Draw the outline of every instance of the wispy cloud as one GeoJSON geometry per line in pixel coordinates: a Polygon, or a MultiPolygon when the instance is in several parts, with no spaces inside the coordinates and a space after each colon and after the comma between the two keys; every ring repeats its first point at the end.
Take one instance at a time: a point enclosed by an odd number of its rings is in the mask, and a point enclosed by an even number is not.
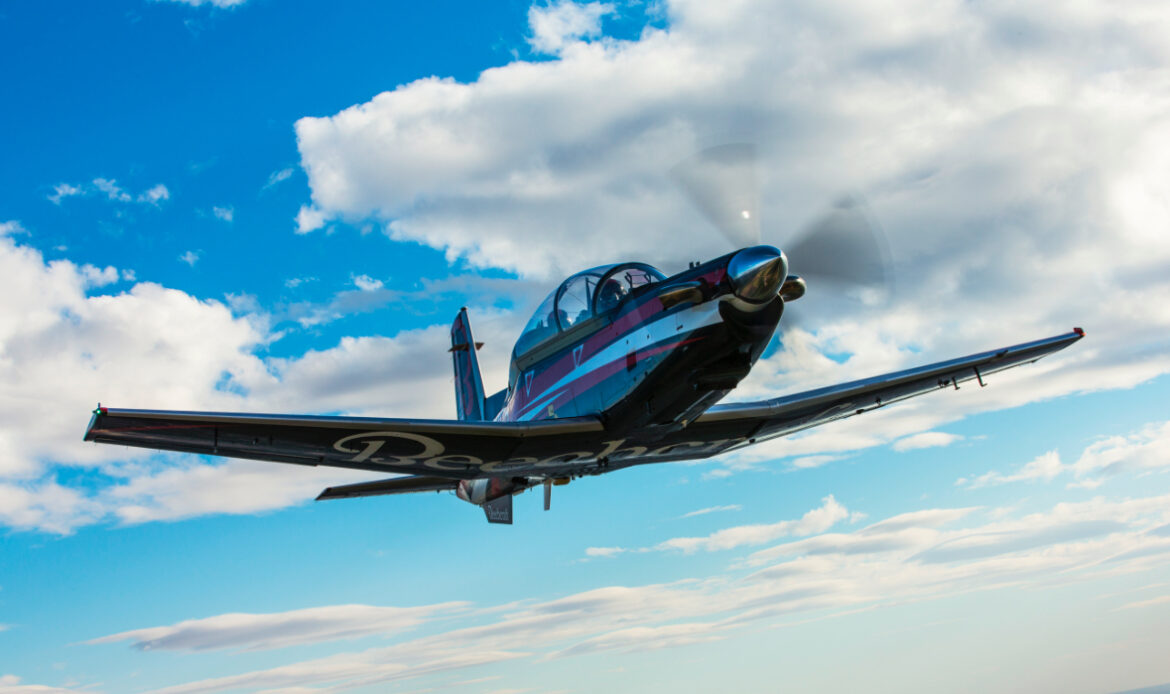
{"type": "Polygon", "coordinates": [[[1117,608],[1118,610],[1137,609],[1142,609],[1159,605],[1170,604],[1170,594],[1149,599],[1127,603],[1117,608]]]}
{"type": "Polygon", "coordinates": [[[708,507],[689,512],[681,516],[681,518],[687,518],[704,515],[716,512],[733,511],[737,511],[742,510],[742,505],[738,504],[732,504],[726,505],[708,507]]]}
{"type": "MultiPolygon", "coordinates": [[[[1133,571],[1170,561],[1170,540],[1145,533],[1151,524],[1166,522],[1170,497],[1160,496],[1115,501],[1098,500],[1056,506],[1045,512],[954,528],[975,509],[929,509],[895,516],[848,533],[821,534],[780,544],[749,556],[745,565],[756,567],[748,575],[723,574],[662,584],[600,587],[548,600],[469,612],[477,617],[460,624],[461,615],[453,614],[451,628],[390,645],[173,686],[160,690],[169,694],[211,692],[234,688],[326,685],[343,689],[461,669],[477,664],[543,660],[599,653],[624,653],[673,648],[725,638],[753,624],[773,624],[796,617],[821,618],[889,603],[931,599],[1009,586],[1042,589],[1058,574],[1064,582],[1088,580],[1112,571],[1133,571]]],[[[197,639],[201,645],[235,641],[240,625],[210,617],[187,624],[201,626],[197,639]]],[[[1160,598],[1134,607],[1161,604],[1160,598]]]]}
{"type": "Polygon", "coordinates": [[[135,195],[121,187],[116,180],[99,177],[88,183],[77,184],[61,183],[55,185],[52,193],[46,196],[49,201],[56,205],[61,205],[64,199],[75,197],[82,197],[92,195],[99,195],[112,202],[123,204],[134,202],[157,207],[170,198],[170,191],[164,184],[158,183],[135,195]]]}
{"type": "Polygon", "coordinates": [[[179,260],[193,267],[201,257],[202,251],[188,250],[179,256],[179,260]]]}
{"type": "Polygon", "coordinates": [[[964,438],[958,435],[931,431],[933,432],[924,432],[899,439],[892,446],[895,451],[901,452],[928,448],[948,446],[964,438]]]}
{"type": "Polygon", "coordinates": [[[128,202],[132,200],[132,196],[117,185],[116,181],[102,178],[94,178],[93,185],[96,190],[106,195],[109,200],[117,202],[128,202]]]}
{"type": "Polygon", "coordinates": [[[27,231],[18,220],[9,220],[4,222],[0,222],[0,236],[14,235],[27,233],[27,231]]]}
{"type": "Polygon", "coordinates": [[[157,184],[137,196],[137,201],[146,203],[157,206],[162,202],[170,198],[170,193],[166,186],[162,184],[157,184]]]}
{"type": "Polygon", "coordinates": [[[381,280],[369,277],[368,275],[363,274],[361,275],[353,276],[352,280],[357,289],[364,292],[371,292],[383,288],[384,284],[381,280]]]}
{"type": "Polygon", "coordinates": [[[1035,480],[1050,481],[1060,474],[1064,469],[1057,451],[1053,450],[1043,454],[1021,467],[1017,472],[1010,474],[1002,474],[994,470],[974,478],[960,478],[954,483],[958,486],[966,486],[973,489],[988,486],[1028,480],[1035,480]]]}
{"type": "Polygon", "coordinates": [[[294,289],[306,283],[317,281],[317,277],[295,277],[284,280],[285,288],[294,289]]]}
{"type": "Polygon", "coordinates": [[[338,605],[267,614],[237,613],[181,622],[172,626],[158,627],[128,631],[91,640],[90,644],[130,641],[139,650],[199,651],[229,649],[246,650],[268,650],[336,640],[354,639],[374,634],[387,636],[416,628],[430,619],[450,615],[466,608],[468,603],[450,602],[411,608],[358,605],[338,605]]]}
{"type": "Polygon", "coordinates": [[[1064,465],[1057,451],[1049,451],[1020,467],[1016,472],[1004,474],[994,470],[974,478],[959,478],[954,484],[971,488],[1033,480],[1048,482],[1065,473],[1071,473],[1077,479],[1069,483],[1069,487],[1093,489],[1101,485],[1106,478],[1124,472],[1143,473],[1170,467],[1170,421],[1159,423],[1153,423],[1127,435],[1104,437],[1087,446],[1075,462],[1064,465]]]}
{"type": "Polygon", "coordinates": [[[194,7],[199,7],[206,6],[223,9],[228,9],[242,6],[248,0],[153,0],[156,2],[169,2],[188,5],[194,7]]]}
{"type": "MultiPolygon", "coordinates": [[[[640,552],[680,551],[686,554],[702,551],[723,551],[745,546],[763,544],[781,537],[793,535],[798,536],[823,532],[836,523],[849,517],[849,511],[831,495],[824,498],[822,506],[807,512],[800,519],[779,521],[775,523],[737,526],[723,529],[704,537],[680,537],[668,539],[649,547],[631,549],[616,547],[590,547],[585,550],[586,557],[611,557],[628,552],[640,552]]],[[[706,508],[688,515],[699,515],[719,510],[738,510],[738,506],[706,508]]]]}
{"type": "Polygon", "coordinates": [[[261,190],[265,191],[270,189],[289,179],[294,172],[293,168],[288,167],[273,172],[270,174],[266,183],[261,190]]]}
{"type": "Polygon", "coordinates": [[[67,688],[43,685],[23,684],[21,678],[10,674],[0,675],[0,694],[81,694],[94,691],[90,688],[67,688]]]}
{"type": "Polygon", "coordinates": [[[81,186],[64,183],[59,183],[54,186],[54,192],[46,197],[53,203],[59,205],[63,199],[83,194],[83,190],[81,186]]]}

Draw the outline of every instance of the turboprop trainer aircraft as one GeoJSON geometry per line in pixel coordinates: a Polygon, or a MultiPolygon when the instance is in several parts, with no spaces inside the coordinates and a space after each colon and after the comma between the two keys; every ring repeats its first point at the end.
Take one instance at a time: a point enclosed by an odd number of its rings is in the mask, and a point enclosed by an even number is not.
{"type": "Polygon", "coordinates": [[[543,483],[547,510],[552,485],[641,464],[706,458],[884,406],[915,395],[950,388],[1050,354],[1082,338],[1082,330],[893,373],[758,402],[716,405],[745,377],[771,339],[786,305],[805,291],[802,279],[789,274],[786,256],[774,247],[756,245],[702,264],[670,277],[642,263],[624,263],[587,270],[565,280],[539,307],[514,345],[507,388],[485,396],[466,308],[460,311],[451,330],[458,421],[290,415],[236,414],[97,408],[84,438],[89,441],[278,462],[353,468],[408,476],[325,489],[319,500],[425,491],[453,490],[462,499],[483,507],[490,522],[511,523],[513,494],[543,483]]]}
{"type": "MultiPolygon", "coordinates": [[[[776,247],[755,244],[670,276],[636,261],[593,268],[570,276],[539,305],[513,348],[507,388],[487,396],[480,375],[476,343],[465,308],[455,318],[451,333],[458,420],[431,420],[139,410],[98,407],[84,436],[87,441],[305,465],[352,468],[399,475],[388,479],[328,488],[317,499],[328,499],[445,490],[483,508],[490,523],[512,523],[512,495],[543,484],[545,510],[550,506],[551,486],[636,465],[707,458],[882,407],[913,396],[982,381],[988,374],[1036,360],[1070,345],[1083,337],[1082,330],[860,380],[755,402],[718,404],[750,371],[773,336],[786,306],[806,293],[805,279],[789,273],[788,257],[776,247]]],[[[827,256],[829,264],[844,262],[849,256],[839,248],[827,256]]],[[[814,248],[817,244],[805,242],[793,248],[814,248]]]]}

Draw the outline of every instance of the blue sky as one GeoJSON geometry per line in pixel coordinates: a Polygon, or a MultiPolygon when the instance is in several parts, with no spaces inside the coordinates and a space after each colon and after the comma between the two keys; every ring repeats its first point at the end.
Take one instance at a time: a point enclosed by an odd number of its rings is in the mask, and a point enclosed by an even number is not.
{"type": "Polygon", "coordinates": [[[0,343],[0,692],[648,691],[856,691],[1030,691],[1115,692],[1170,683],[1170,483],[1170,197],[1165,172],[1170,166],[1170,12],[1156,4],[1020,7],[897,1],[876,9],[845,2],[414,3],[136,0],[85,4],[14,2],[0,8],[4,106],[0,111],[0,276],[5,277],[0,343]],[[79,441],[92,406],[449,417],[454,411],[446,331],[459,306],[469,306],[489,391],[503,386],[511,343],[536,303],[566,273],[608,261],[644,260],[671,272],[728,250],[672,186],[669,167],[705,146],[746,139],[761,146],[765,238],[778,244],[846,191],[863,195],[892,245],[896,290],[881,303],[836,300],[815,285],[784,320],[777,342],[734,396],[754,400],[1083,328],[1089,337],[1054,358],[992,378],[988,388],[941,393],[708,462],[644,467],[557,488],[549,514],[536,493],[517,498],[515,526],[488,526],[479,510],[441,494],[313,504],[323,486],[369,479],[368,474],[97,447],[79,441]]]}

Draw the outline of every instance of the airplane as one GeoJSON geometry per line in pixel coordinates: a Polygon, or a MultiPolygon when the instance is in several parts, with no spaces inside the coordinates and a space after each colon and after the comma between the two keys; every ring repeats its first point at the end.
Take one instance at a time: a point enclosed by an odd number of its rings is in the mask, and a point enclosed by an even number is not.
{"type": "MultiPolygon", "coordinates": [[[[514,495],[543,485],[545,511],[551,507],[551,487],[643,464],[704,459],[887,406],[907,398],[972,382],[985,386],[984,377],[1064,349],[1085,336],[1081,330],[882,375],[755,402],[719,403],[746,377],[772,339],[786,307],[808,291],[805,277],[789,273],[788,256],[775,246],[759,243],[758,218],[751,195],[754,152],[742,146],[721,146],[704,153],[676,175],[705,214],[740,249],[670,276],[643,262],[625,262],[588,269],[566,278],[537,308],[513,347],[507,387],[488,396],[484,388],[467,309],[461,309],[450,328],[457,420],[443,420],[120,409],[97,406],[84,436],[85,441],[313,466],[351,468],[399,475],[391,478],[327,488],[317,498],[323,500],[419,492],[448,492],[482,508],[489,523],[512,524],[514,495]]],[[[870,235],[855,233],[836,216],[790,247],[803,268],[819,268],[825,277],[864,275],[879,252],[870,235]]]]}
{"type": "Polygon", "coordinates": [[[543,484],[545,509],[550,508],[552,486],[641,464],[703,459],[879,408],[913,396],[983,380],[987,375],[1035,360],[1069,346],[1084,336],[1081,330],[865,379],[756,402],[718,404],[749,372],[771,340],[787,304],[801,298],[807,286],[803,278],[789,274],[787,256],[774,246],[760,245],[742,249],[669,276],[644,263],[626,262],[586,270],[570,276],[540,304],[513,348],[507,387],[489,396],[485,393],[467,309],[460,309],[450,330],[458,420],[425,420],[274,414],[252,414],[116,409],[98,405],[85,434],[85,441],[315,466],[322,465],[404,475],[390,479],[326,488],[318,500],[430,491],[453,491],[460,499],[482,507],[489,522],[511,524],[513,495],[543,484]]]}

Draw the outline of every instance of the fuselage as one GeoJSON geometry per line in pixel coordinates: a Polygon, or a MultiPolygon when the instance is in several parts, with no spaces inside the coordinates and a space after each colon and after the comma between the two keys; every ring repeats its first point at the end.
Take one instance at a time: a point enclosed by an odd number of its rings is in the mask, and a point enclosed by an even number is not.
{"type": "Polygon", "coordinates": [[[726,395],[749,371],[773,335],[784,306],[778,290],[788,268],[782,253],[769,247],[756,247],[718,258],[669,277],[641,264],[615,265],[588,271],[568,279],[543,303],[513,353],[508,387],[495,421],[525,421],[588,415],[599,415],[608,430],[649,440],[683,426],[726,395]],[[750,257],[778,277],[767,277],[761,297],[746,288],[743,254],[754,251],[758,257],[750,257]],[[631,275],[647,278],[641,285],[623,287],[625,291],[617,301],[604,293],[614,283],[628,280],[631,275]],[[576,321],[568,316],[585,301],[576,321]],[[530,332],[541,332],[538,340],[526,339],[530,332]]]}

